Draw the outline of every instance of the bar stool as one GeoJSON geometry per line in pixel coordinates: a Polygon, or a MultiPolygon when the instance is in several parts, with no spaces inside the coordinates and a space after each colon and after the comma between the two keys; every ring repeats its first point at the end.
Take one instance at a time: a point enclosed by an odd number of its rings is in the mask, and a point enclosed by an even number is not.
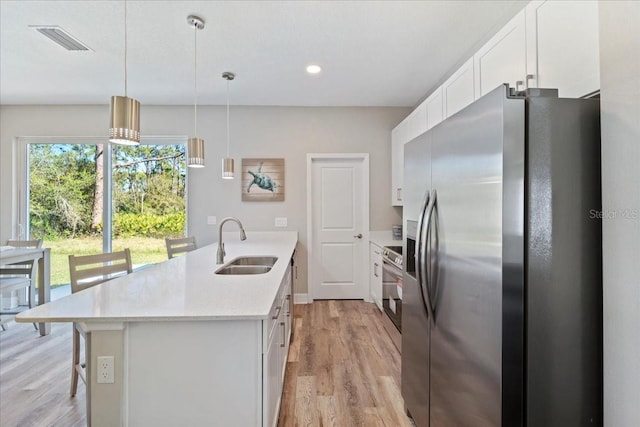
{"type": "Polygon", "coordinates": [[[183,238],[165,238],[165,241],[167,250],[168,258],[171,259],[177,255],[195,250],[197,248],[195,238],[194,236],[190,236],[183,238]]]}
{"type": "MultiPolygon", "coordinates": [[[[69,261],[71,288],[73,294],[105,282],[109,280],[132,272],[132,262],[129,248],[122,251],[92,255],[80,256],[69,255],[69,261]]],[[[78,323],[73,323],[73,332],[72,378],[71,383],[70,394],[73,398],[77,392],[78,376],[82,379],[85,384],[90,384],[91,344],[90,332],[84,331],[78,323]],[[80,360],[80,336],[84,337],[84,344],[85,360],[83,364],[80,360]]],[[[87,420],[90,416],[90,403],[89,394],[87,391],[87,420]]]]}

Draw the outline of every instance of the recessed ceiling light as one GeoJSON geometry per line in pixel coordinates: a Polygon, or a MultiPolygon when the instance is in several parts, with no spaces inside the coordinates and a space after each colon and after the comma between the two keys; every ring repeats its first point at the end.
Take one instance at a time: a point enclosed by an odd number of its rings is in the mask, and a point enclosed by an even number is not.
{"type": "Polygon", "coordinates": [[[319,74],[322,70],[322,68],[318,65],[313,64],[306,67],[306,69],[307,73],[312,74],[319,74]]]}

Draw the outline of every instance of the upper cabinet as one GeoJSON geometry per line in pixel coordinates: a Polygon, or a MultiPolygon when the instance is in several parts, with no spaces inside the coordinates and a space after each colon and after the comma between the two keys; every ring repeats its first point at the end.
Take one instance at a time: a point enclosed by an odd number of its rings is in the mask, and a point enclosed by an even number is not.
{"type": "Polygon", "coordinates": [[[504,83],[519,91],[528,88],[557,88],[560,97],[573,98],[583,97],[599,90],[599,41],[598,2],[590,0],[560,1],[542,1],[534,0],[512,19],[456,71],[403,121],[392,132],[392,206],[402,206],[404,144],[462,109],[477,99],[504,83]]]}
{"type": "Polygon", "coordinates": [[[444,114],[445,118],[449,117],[464,108],[475,100],[474,87],[474,65],[473,58],[468,59],[442,86],[444,114]]]}
{"type": "Polygon", "coordinates": [[[426,107],[427,126],[427,130],[430,129],[442,121],[444,116],[443,111],[443,106],[442,87],[439,87],[426,99],[424,103],[426,107]]]}
{"type": "Polygon", "coordinates": [[[410,130],[409,136],[407,142],[415,138],[423,133],[427,130],[427,106],[425,102],[423,102],[415,108],[409,116],[410,130]]]}
{"type": "Polygon", "coordinates": [[[404,158],[404,145],[427,130],[427,105],[426,100],[417,107],[399,124],[393,129],[391,137],[392,141],[391,157],[392,159],[392,177],[391,196],[392,206],[403,206],[402,198],[403,178],[404,170],[403,166],[404,158]]]}
{"type": "Polygon", "coordinates": [[[501,84],[506,83],[517,90],[523,90],[530,87],[545,88],[558,88],[560,97],[577,98],[593,93],[599,89],[598,3],[594,1],[532,1],[524,10],[519,13],[474,55],[475,91],[475,100],[501,84]]]}
{"type": "Polygon", "coordinates": [[[404,148],[404,144],[407,140],[408,130],[407,120],[405,119],[392,130],[391,139],[391,201],[392,206],[402,206],[403,167],[404,148]]]}
{"type": "Polygon", "coordinates": [[[486,44],[473,57],[475,72],[475,99],[479,98],[504,83],[508,83],[510,87],[522,90],[525,84],[527,71],[526,26],[525,11],[522,10],[486,44]]]}
{"type": "Polygon", "coordinates": [[[527,73],[533,77],[529,87],[550,88],[558,88],[560,97],[575,98],[587,95],[599,90],[599,34],[598,1],[533,1],[526,6],[527,48],[527,73]]]}

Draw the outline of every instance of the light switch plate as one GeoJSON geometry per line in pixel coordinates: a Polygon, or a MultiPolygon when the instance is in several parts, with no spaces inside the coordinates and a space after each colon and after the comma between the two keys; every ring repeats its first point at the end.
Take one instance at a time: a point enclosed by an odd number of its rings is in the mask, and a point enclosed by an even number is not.
{"type": "Polygon", "coordinates": [[[275,227],[287,227],[287,222],[288,224],[287,217],[276,217],[275,220],[275,227]]]}
{"type": "Polygon", "coordinates": [[[207,219],[207,225],[215,225],[217,224],[217,220],[216,216],[208,216],[207,219]]]}

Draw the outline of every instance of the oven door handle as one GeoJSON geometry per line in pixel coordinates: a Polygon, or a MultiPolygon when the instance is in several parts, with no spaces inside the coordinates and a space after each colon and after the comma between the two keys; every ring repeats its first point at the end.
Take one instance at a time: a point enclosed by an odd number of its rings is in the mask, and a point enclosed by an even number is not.
{"type": "Polygon", "coordinates": [[[395,265],[388,261],[383,259],[383,263],[382,265],[383,271],[394,277],[395,282],[396,281],[404,276],[403,275],[402,270],[400,269],[395,265]]]}

